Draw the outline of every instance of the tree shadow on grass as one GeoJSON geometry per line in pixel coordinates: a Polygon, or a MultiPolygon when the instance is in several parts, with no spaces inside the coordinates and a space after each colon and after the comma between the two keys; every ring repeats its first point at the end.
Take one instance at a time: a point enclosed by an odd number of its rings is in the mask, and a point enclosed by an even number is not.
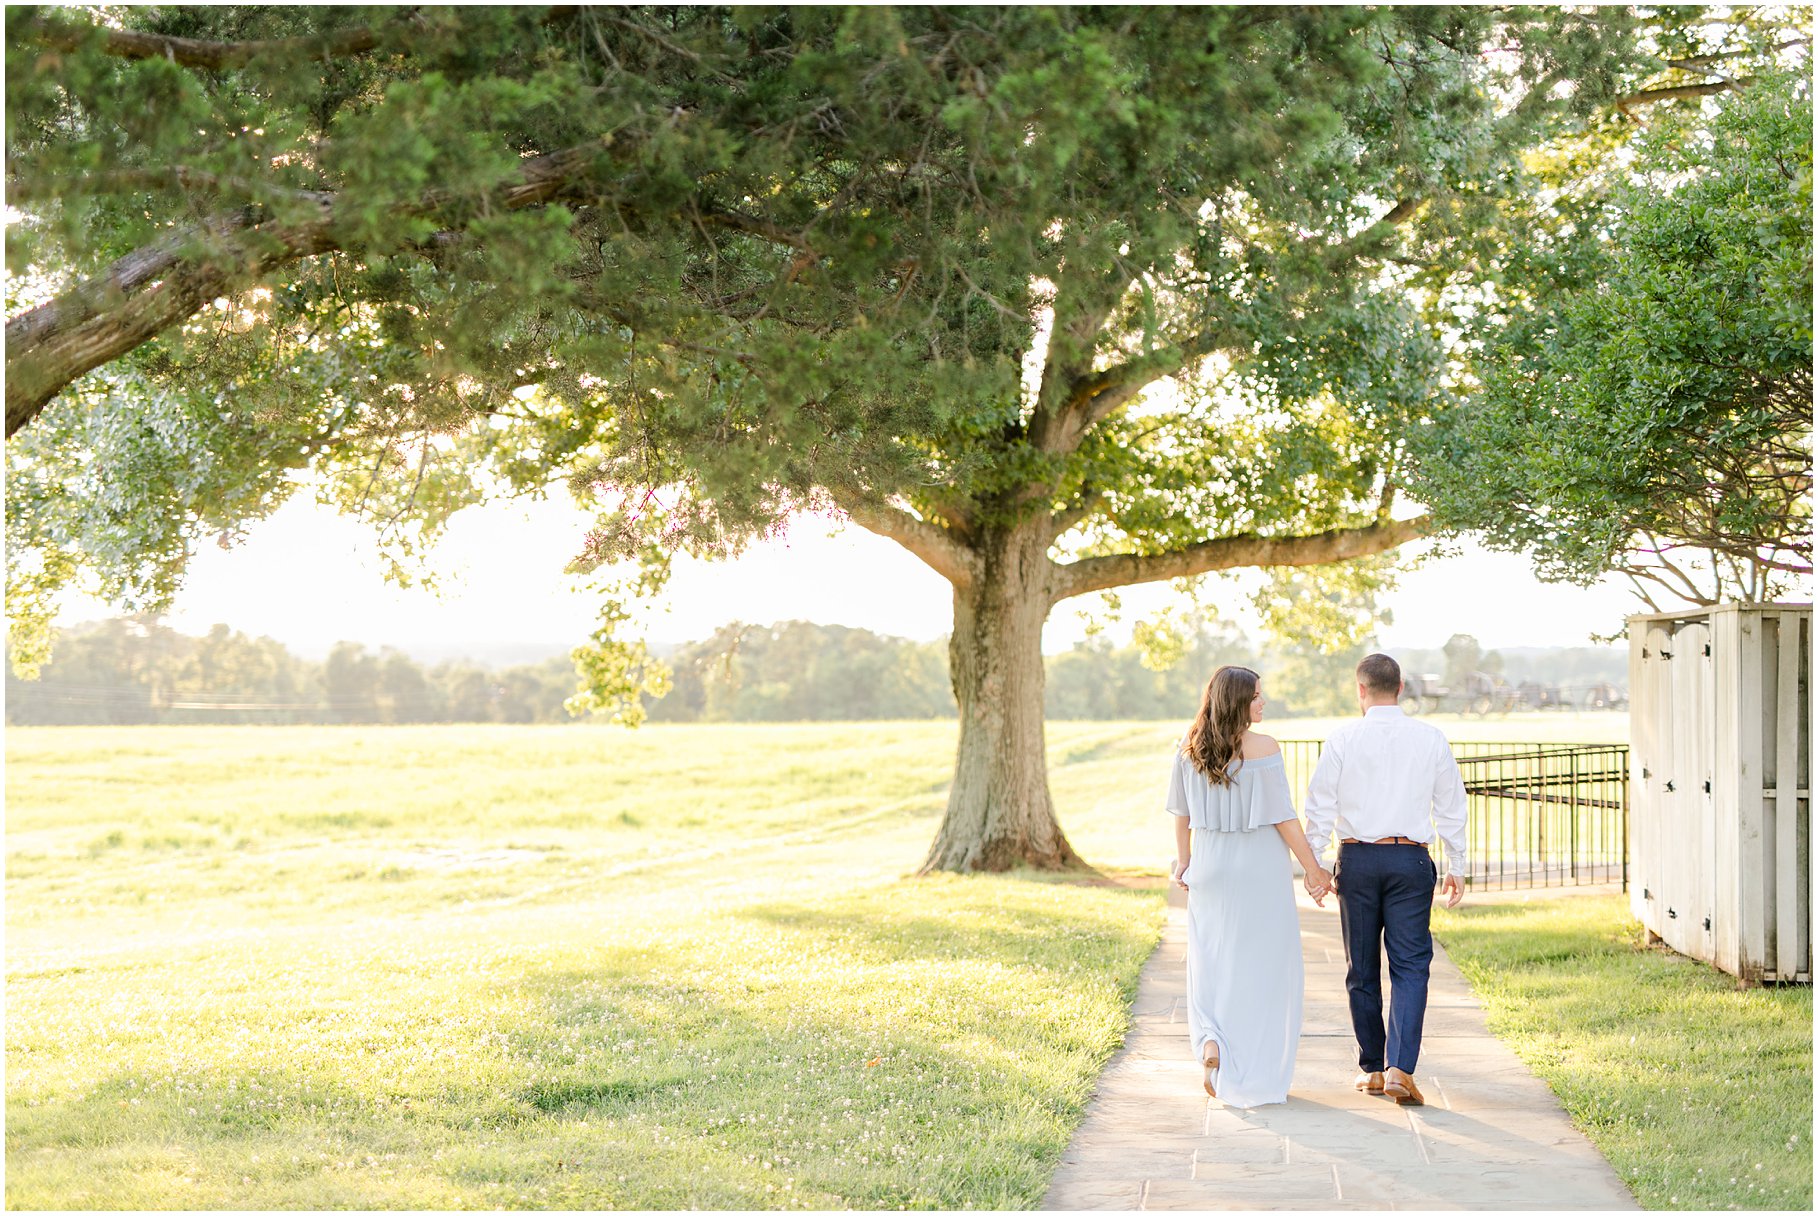
{"type": "MultiPolygon", "coordinates": [[[[472,1063],[386,1076],[390,1061],[351,1058],[307,1071],[247,1068],[239,1058],[185,1061],[183,1092],[145,1090],[157,1064],[115,1072],[75,1093],[9,1108],[9,1150],[63,1168],[107,1145],[119,1160],[84,1193],[117,1206],[397,1206],[401,1176],[415,1177],[436,1206],[524,1201],[526,1188],[547,1187],[550,1207],[764,1207],[784,1202],[758,1161],[792,1159],[793,1203],[819,1207],[1024,1208],[1038,1203],[1105,1062],[1121,1041],[1129,994],[1104,983],[1106,971],[1136,973],[1146,942],[1097,892],[1098,916],[1058,901],[1020,901],[1010,885],[993,901],[959,901],[948,909],[828,908],[779,903],[684,928],[667,939],[601,944],[537,958],[487,980],[475,1004],[497,1011],[472,1063]],[[171,1184],[142,1181],[133,1165],[177,1160],[171,1184]],[[249,1081],[287,1099],[281,1107],[245,1109],[249,1081]],[[183,1191],[174,1173],[202,1172],[210,1186],[183,1191]]],[[[410,1032],[433,1035],[434,1018],[406,1014],[410,1032]]]]}
{"type": "MultiPolygon", "coordinates": [[[[639,1038],[638,1059],[609,1057],[512,1095],[529,1108],[566,1118],[628,1119],[628,1127],[707,1128],[702,1160],[714,1167],[778,1154],[790,1156],[808,1192],[840,1207],[1019,1207],[1035,1205],[1085,1109],[1100,1070],[1122,1042],[1137,974],[1153,940],[1138,917],[1121,915],[1116,895],[1095,892],[1085,903],[1009,885],[940,908],[891,906],[887,896],[863,907],[777,901],[728,913],[666,943],[614,946],[589,967],[529,967],[519,982],[544,1010],[511,1038],[510,1050],[532,1068],[582,1039],[628,1034],[639,1038]],[[828,1111],[835,1131],[867,1128],[870,1138],[826,1142],[828,1111]],[[637,1093],[637,1078],[666,1078],[637,1093]],[[855,1169],[860,1153],[882,1153],[855,1169]]],[[[687,1189],[639,1194],[644,1206],[736,1206],[729,1194],[687,1189]]]]}
{"type": "MultiPolygon", "coordinates": [[[[80,1086],[8,1104],[9,1155],[25,1197],[104,1148],[119,1160],[83,1191],[99,1206],[396,1206],[406,1177],[437,1207],[525,1200],[498,1188],[548,1184],[550,1206],[769,1207],[756,1162],[784,1155],[797,1160],[795,1202],[834,1207],[1015,1208],[1037,1204],[1105,1062],[1121,1041],[1136,974],[1154,938],[1134,892],[1059,890],[997,876],[944,876],[835,903],[778,900],[674,926],[646,938],[588,936],[476,974],[450,1013],[404,994],[377,1012],[370,1058],[347,1035],[279,1069],[212,1045],[209,1023],[197,1023],[146,1051],[136,1068],[87,1070],[80,1086]],[[194,1162],[215,1189],[187,1191],[170,1182],[141,1180],[133,1163],[194,1162]],[[145,1087],[168,1069],[185,1081],[182,1092],[145,1087]],[[249,1081],[284,1103],[248,1107],[249,1081]],[[848,1109],[869,1120],[868,1139],[843,1118],[848,1109]],[[824,1110],[843,1139],[821,1129],[824,1110]]],[[[311,1033],[290,1007],[252,1011],[252,1029],[283,1045],[311,1033]]]]}
{"type": "Polygon", "coordinates": [[[629,1109],[685,1087],[688,1080],[681,1076],[652,1079],[618,1079],[605,1081],[575,1078],[540,1081],[515,1092],[514,1096],[529,1107],[544,1114],[556,1114],[575,1107],[598,1112],[609,1112],[629,1109]]]}
{"type": "MultiPolygon", "coordinates": [[[[624,1083],[576,1081],[567,1088],[570,1102],[538,1109],[567,1118],[633,1118],[638,1126],[674,1129],[661,1153],[687,1164],[691,1175],[636,1196],[638,1207],[748,1207],[749,1199],[721,1188],[749,1160],[791,1159],[798,1200],[818,1206],[1023,1209],[1037,1205],[1090,1097],[1093,1081],[1117,1044],[1031,1043],[1026,1033],[1010,1044],[1002,1026],[984,1020],[870,1031],[861,1013],[846,1017],[810,1012],[775,990],[743,997],[696,988],[662,1021],[676,1058],[702,1060],[681,1083],[652,1087],[633,1103],[624,1083]]],[[[526,983],[551,999],[550,1021],[557,1026],[575,1017],[564,998],[579,984],[600,982],[598,973],[549,971],[525,976],[526,983]]],[[[539,1056],[560,1040],[559,1030],[527,1037],[516,1046],[526,1057],[539,1056]]]]}
{"type": "Polygon", "coordinates": [[[1012,906],[975,906],[941,914],[880,909],[831,909],[811,904],[777,903],[746,907],[731,914],[736,918],[835,940],[858,959],[875,962],[940,959],[973,960],[1007,965],[1065,970],[1083,950],[1133,940],[1130,924],[1107,927],[1101,914],[1060,905],[1041,908],[1039,921],[1029,917],[1031,909],[1012,906]]]}
{"type": "Polygon", "coordinates": [[[1136,759],[1153,751],[1158,728],[1155,724],[1128,729],[1115,735],[1068,745],[1050,746],[1050,769],[1063,768],[1110,759],[1136,759]]]}

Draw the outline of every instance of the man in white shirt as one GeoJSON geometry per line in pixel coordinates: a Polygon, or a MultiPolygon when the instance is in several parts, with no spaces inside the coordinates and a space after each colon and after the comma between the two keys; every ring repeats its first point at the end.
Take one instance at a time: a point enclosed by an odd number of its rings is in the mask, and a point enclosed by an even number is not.
{"type": "Polygon", "coordinates": [[[1359,1050],[1358,1090],[1391,1095],[1402,1105],[1422,1105],[1424,1100],[1413,1080],[1424,1019],[1432,945],[1429,923],[1437,872],[1428,846],[1436,833],[1445,845],[1447,908],[1462,899],[1467,798],[1448,741],[1436,727],[1407,717],[1398,706],[1403,685],[1399,665],[1387,655],[1371,654],[1356,668],[1362,720],[1340,726],[1324,744],[1305,799],[1306,834],[1314,856],[1322,861],[1335,831],[1341,843],[1332,870],[1346,952],[1349,1006],[1359,1050]],[[1380,965],[1386,947],[1392,985],[1389,1022],[1385,1036],[1380,965]]]}

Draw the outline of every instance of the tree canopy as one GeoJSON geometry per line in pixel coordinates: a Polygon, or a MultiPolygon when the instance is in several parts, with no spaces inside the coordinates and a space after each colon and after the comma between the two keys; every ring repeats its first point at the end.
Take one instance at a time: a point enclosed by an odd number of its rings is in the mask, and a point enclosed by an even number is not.
{"type": "MultiPolygon", "coordinates": [[[[20,10],[8,24],[9,175],[26,216],[8,240],[19,294],[8,327],[9,611],[25,623],[85,569],[113,599],[152,608],[171,593],[191,544],[268,512],[308,469],[332,500],[382,520],[405,557],[456,510],[489,494],[568,488],[602,511],[577,568],[640,555],[647,589],[675,552],[729,553],[801,507],[831,504],[914,553],[954,585],[952,675],[962,729],[953,793],[931,867],[1070,864],[1042,770],[1040,630],[1055,603],[1124,585],[1242,567],[1301,571],[1280,590],[1291,606],[1370,577],[1355,566],[1436,526],[1402,501],[1421,435],[1435,432],[1453,382],[1447,347],[1533,237],[1519,225],[1533,151],[1634,109],[1734,88],[1732,34],[1755,48],[1758,30],[1692,10],[1428,7],[303,8],[157,7],[82,24],[61,10],[20,10]]],[[[577,707],[634,707],[663,674],[617,638],[625,604],[610,598],[577,707]]]]}
{"type": "Polygon", "coordinates": [[[1531,552],[1543,577],[1588,583],[1615,569],[1627,575],[1650,608],[1682,601],[1767,600],[1798,587],[1811,573],[1812,118],[1809,74],[1802,65],[1762,71],[1746,89],[1712,99],[1704,109],[1663,114],[1630,146],[1597,134],[1560,146],[1538,175],[1574,202],[1529,216],[1545,237],[1523,246],[1498,284],[1501,304],[1473,328],[1481,347],[1469,358],[1478,386],[1425,437],[1415,492],[1453,527],[1479,531],[1493,547],[1531,552]]]}
{"type": "Polygon", "coordinates": [[[1336,498],[1376,495],[1384,454],[1363,452],[1425,388],[1432,342],[1374,277],[1388,256],[1455,248],[1516,149],[1559,113],[1589,112],[1628,62],[1628,18],[1464,9],[448,8],[230,6],[108,10],[102,23],[28,5],[8,20],[9,196],[24,217],[9,230],[8,430],[15,621],[80,572],[123,607],[154,608],[169,599],[194,544],[269,513],[308,469],[328,499],[379,520],[402,557],[418,551],[442,518],[489,492],[599,487],[611,515],[585,559],[623,555],[656,526],[665,544],[723,549],[830,486],[873,501],[920,489],[917,514],[998,494],[1115,512],[1139,549],[1204,541],[1234,520],[1317,528],[1338,522],[1336,498]],[[1192,382],[1170,419],[1122,420],[1143,387],[1178,371],[1192,382]],[[1225,424],[1207,391],[1226,374],[1253,399],[1295,416],[1225,424]],[[1182,483],[1221,484],[1249,501],[1211,530],[1210,499],[1176,512],[1182,483]],[[1025,362],[1039,354],[1056,371],[1026,440],[1025,362]],[[1527,97],[1501,126],[1483,121],[1495,91],[1527,97]],[[1343,469],[1329,494],[1300,493],[1313,468],[1343,469]],[[1328,388],[1372,416],[1345,421],[1328,388]],[[1033,349],[1058,300],[1048,351],[1033,349]],[[1221,351],[1243,367],[1205,368],[1221,351]]]}

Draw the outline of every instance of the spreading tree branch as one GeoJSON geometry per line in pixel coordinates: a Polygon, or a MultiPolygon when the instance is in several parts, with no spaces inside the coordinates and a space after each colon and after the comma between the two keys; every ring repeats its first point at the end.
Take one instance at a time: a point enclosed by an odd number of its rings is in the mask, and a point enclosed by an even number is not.
{"type": "Polygon", "coordinates": [[[362,54],[378,45],[380,31],[367,25],[321,35],[229,42],[211,41],[56,21],[43,21],[30,30],[29,37],[34,42],[58,51],[75,52],[93,46],[111,56],[128,59],[162,58],[184,66],[215,70],[241,66],[259,57],[330,59],[362,54]]]}
{"type": "Polygon", "coordinates": [[[1690,74],[1717,78],[1704,83],[1664,86],[1643,89],[1617,98],[1613,104],[1626,114],[1630,108],[1678,99],[1708,96],[1743,88],[1753,83],[1753,77],[1731,78],[1716,70],[1714,66],[1729,60],[1765,54],[1774,54],[1796,47],[1810,45],[1810,39],[1802,37],[1783,41],[1769,48],[1750,48],[1682,58],[1669,58],[1661,60],[1669,67],[1690,74]]]}
{"type": "Polygon", "coordinates": [[[957,495],[949,495],[941,492],[929,493],[925,489],[922,494],[927,500],[929,510],[946,524],[948,530],[963,543],[971,541],[978,525],[967,503],[957,495]]]}
{"type": "Polygon", "coordinates": [[[1708,96],[1730,91],[1751,83],[1752,77],[1738,80],[1662,87],[1643,90],[1616,98],[1613,104],[1619,109],[1626,111],[1635,106],[1649,105],[1676,99],[1708,96]]]}
{"type": "Polygon", "coordinates": [[[1680,58],[1668,58],[1661,61],[1670,67],[1687,71],[1701,71],[1715,64],[1738,58],[1750,57],[1765,53],[1771,54],[1801,46],[1810,46],[1810,39],[1802,37],[1783,41],[1767,48],[1746,48],[1724,52],[1680,58]]]}
{"type": "Polygon", "coordinates": [[[1425,199],[1411,198],[1397,201],[1387,213],[1368,227],[1332,247],[1323,259],[1335,265],[1341,262],[1361,259],[1389,257],[1381,248],[1399,226],[1414,216],[1425,199]]]}
{"type": "MultiPolygon", "coordinates": [[[[123,355],[186,319],[214,298],[237,294],[277,268],[307,257],[346,248],[333,192],[298,192],[292,197],[314,211],[301,220],[265,221],[260,208],[247,208],[218,216],[121,257],[101,273],[8,320],[6,328],[6,435],[11,438],[77,377],[123,355]]],[[[599,159],[607,150],[620,154],[630,142],[607,135],[581,145],[525,160],[516,179],[487,202],[492,212],[525,209],[558,201],[587,200],[600,194],[595,181],[599,159]]],[[[756,237],[799,248],[800,239],[752,217],[713,213],[713,221],[756,237]]],[[[434,191],[398,211],[398,217],[436,217],[461,197],[453,191],[434,191]]],[[[451,219],[455,229],[437,233],[424,246],[435,247],[452,242],[461,220],[451,219]]]]}
{"type": "Polygon", "coordinates": [[[1645,567],[1635,566],[1624,566],[1619,569],[1634,583],[1632,590],[1655,610],[1660,611],[1653,599],[1642,589],[1640,580],[1644,579],[1657,584],[1679,598],[1701,607],[1707,607],[1717,602],[1694,586],[1687,589],[1676,587],[1645,567]]]}
{"type": "Polygon", "coordinates": [[[854,492],[835,490],[830,492],[836,504],[855,522],[869,531],[898,543],[957,587],[969,586],[978,573],[978,559],[970,549],[937,525],[917,518],[901,508],[864,497],[854,492]]]}
{"type": "Polygon", "coordinates": [[[8,321],[6,337],[6,434],[9,439],[39,414],[47,403],[79,376],[125,354],[186,319],[216,297],[235,294],[278,266],[335,248],[324,207],[323,219],[293,225],[252,227],[243,216],[227,217],[173,239],[158,242],[117,260],[107,271],[8,321]],[[202,235],[230,238],[207,260],[185,260],[181,251],[202,235]]]}
{"type": "Polygon", "coordinates": [[[1042,450],[1058,453],[1075,451],[1085,434],[1136,397],[1148,385],[1175,374],[1224,347],[1233,338],[1227,331],[1215,329],[1199,333],[1177,344],[1134,356],[1121,364],[1074,379],[1056,422],[1042,435],[1042,450]]]}
{"type": "Polygon", "coordinates": [[[1029,427],[1029,439],[1038,451],[1066,451],[1066,420],[1077,382],[1089,375],[1100,332],[1131,282],[1120,261],[1095,284],[1083,270],[1064,276],[1057,290],[1036,408],[1029,427]]]}
{"type": "Polygon", "coordinates": [[[775,244],[787,246],[813,258],[814,250],[805,238],[759,218],[724,210],[705,209],[699,211],[697,217],[701,223],[707,226],[721,227],[747,234],[775,244]]]}
{"type": "Polygon", "coordinates": [[[1124,554],[1085,558],[1059,567],[1055,580],[1055,600],[1128,585],[1191,576],[1225,568],[1316,565],[1378,554],[1430,533],[1434,525],[1430,515],[1412,519],[1377,522],[1364,527],[1335,529],[1305,536],[1263,537],[1248,534],[1206,541],[1177,550],[1154,554],[1124,554]]]}
{"type": "MultiPolygon", "coordinates": [[[[1235,333],[1213,325],[1177,343],[1135,356],[1118,365],[1095,372],[1081,372],[1068,377],[1057,405],[1049,405],[1049,377],[1057,371],[1052,358],[1043,376],[1043,408],[1038,411],[1031,428],[1031,440],[1040,451],[1061,454],[1074,452],[1086,433],[1134,399],[1148,385],[1180,372],[1237,340],[1235,333]]],[[[1421,198],[1399,200],[1378,220],[1354,236],[1330,248],[1324,257],[1335,264],[1373,255],[1378,244],[1419,209],[1421,198]]],[[[1104,314],[1082,312],[1082,316],[1097,316],[1101,324],[1104,314]]]]}

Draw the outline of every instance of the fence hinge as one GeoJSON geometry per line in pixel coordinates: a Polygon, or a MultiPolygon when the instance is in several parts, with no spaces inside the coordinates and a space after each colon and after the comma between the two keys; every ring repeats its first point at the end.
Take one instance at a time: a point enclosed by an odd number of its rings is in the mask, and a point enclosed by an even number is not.
{"type": "Polygon", "coordinates": [[[1703,792],[1709,795],[1712,791],[1712,784],[1709,780],[1703,781],[1703,792]]]}
{"type": "Polygon", "coordinates": [[[1672,793],[1675,789],[1675,784],[1673,780],[1669,779],[1665,784],[1665,790],[1672,793]]]}
{"type": "Polygon", "coordinates": [[[1710,644],[1706,643],[1703,648],[1703,655],[1706,657],[1710,657],[1712,653],[1710,644]]]}
{"type": "Polygon", "coordinates": [[[1669,906],[1668,913],[1669,918],[1673,919],[1677,919],[1677,911],[1669,906]]]}

